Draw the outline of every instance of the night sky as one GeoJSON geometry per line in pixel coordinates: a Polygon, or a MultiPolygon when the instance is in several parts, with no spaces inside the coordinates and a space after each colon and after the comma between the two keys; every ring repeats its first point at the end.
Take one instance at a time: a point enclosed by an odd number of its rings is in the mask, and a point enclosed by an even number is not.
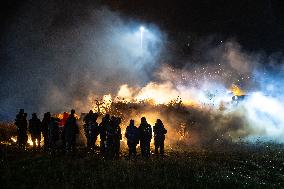
{"type": "MultiPolygon", "coordinates": [[[[117,0],[95,1],[88,0],[66,1],[56,1],[56,8],[60,8],[60,13],[54,24],[54,28],[62,24],[66,27],[72,25],[73,19],[79,17],[83,19],[87,16],[86,10],[103,5],[107,5],[113,10],[132,17],[148,22],[152,22],[168,32],[171,39],[175,41],[180,41],[179,45],[182,47],[187,43],[184,39],[190,35],[191,40],[199,37],[213,35],[220,39],[234,38],[245,48],[252,51],[259,50],[270,52],[281,50],[284,48],[284,40],[282,36],[284,32],[284,2],[280,0],[213,0],[191,0],[183,1],[161,0],[134,0],[117,0]]],[[[2,26],[1,32],[5,34],[5,29],[14,19],[18,19],[17,16],[22,7],[33,4],[43,11],[50,0],[40,4],[31,3],[33,1],[23,1],[11,0],[1,4],[1,18],[2,26]]],[[[186,53],[190,53],[190,50],[184,49],[186,53]]]]}
{"type": "Polygon", "coordinates": [[[123,11],[126,14],[134,15],[141,19],[150,20],[156,23],[167,30],[173,38],[177,38],[189,35],[196,36],[202,36],[215,35],[224,38],[235,38],[246,48],[250,50],[261,50],[272,51],[284,49],[283,37],[280,36],[284,34],[284,9],[283,11],[284,2],[279,0],[261,0],[257,1],[243,0],[232,0],[228,1],[224,0],[216,0],[212,1],[208,0],[169,1],[165,0],[149,1],[140,0],[134,1],[124,0],[126,1],[112,1],[108,0],[108,4],[115,10],[123,11]]]}

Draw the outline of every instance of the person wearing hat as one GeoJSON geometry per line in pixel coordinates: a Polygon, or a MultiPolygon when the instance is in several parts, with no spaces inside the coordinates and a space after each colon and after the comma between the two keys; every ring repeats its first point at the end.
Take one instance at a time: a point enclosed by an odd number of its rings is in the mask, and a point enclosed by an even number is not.
{"type": "Polygon", "coordinates": [[[152,128],[150,124],[149,125],[145,117],[143,117],[142,116],[141,121],[139,128],[140,142],[141,153],[142,157],[144,157],[148,158],[150,155],[150,144],[152,137],[152,128]]]}

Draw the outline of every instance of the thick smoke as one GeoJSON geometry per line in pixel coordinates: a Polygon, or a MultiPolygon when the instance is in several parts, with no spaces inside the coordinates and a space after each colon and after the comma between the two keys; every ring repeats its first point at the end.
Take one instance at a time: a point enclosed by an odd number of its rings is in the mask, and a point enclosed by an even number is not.
{"type": "Polygon", "coordinates": [[[154,124],[156,118],[162,118],[169,130],[168,141],[176,142],[182,139],[191,144],[212,143],[222,139],[235,141],[241,138],[251,140],[262,139],[283,142],[284,128],[283,115],[284,111],[283,96],[283,56],[278,53],[267,55],[263,53],[246,53],[234,39],[212,45],[209,37],[195,46],[190,58],[185,60],[171,54],[170,42],[166,39],[166,34],[152,24],[144,23],[145,31],[139,30],[141,24],[138,20],[130,19],[120,13],[111,11],[104,7],[80,9],[67,7],[73,14],[66,16],[55,4],[50,3],[43,8],[36,5],[23,7],[16,18],[7,29],[1,49],[5,49],[1,55],[4,63],[1,69],[0,115],[11,120],[19,108],[25,108],[28,113],[37,112],[41,114],[46,111],[57,113],[75,108],[78,112],[85,112],[94,107],[94,100],[108,94],[133,103],[128,106],[124,112],[129,117],[125,119],[124,125],[133,117],[137,122],[143,115],[148,117],[150,123],[154,124]],[[242,101],[232,101],[233,95],[246,95],[242,101]],[[145,106],[136,102],[148,101],[145,106]],[[175,62],[182,62],[183,67],[175,62]]]}
{"type": "Polygon", "coordinates": [[[88,107],[84,108],[83,104],[90,94],[100,96],[107,93],[115,93],[121,84],[126,83],[133,85],[142,85],[151,80],[152,73],[158,66],[158,59],[163,46],[162,42],[164,37],[154,25],[146,24],[143,33],[143,43],[141,47],[141,39],[140,22],[128,19],[118,13],[109,11],[106,7],[98,7],[91,9],[86,6],[83,12],[81,7],[69,7],[69,5],[63,9],[58,8],[59,3],[48,3],[42,8],[43,3],[39,2],[22,7],[17,17],[8,27],[4,37],[3,54],[4,64],[1,69],[1,83],[0,116],[11,119],[20,108],[24,108],[28,113],[37,112],[41,114],[46,111],[61,112],[74,108],[79,111],[87,111],[88,107]],[[72,15],[65,15],[67,11],[72,12],[72,15]]]}
{"type": "Polygon", "coordinates": [[[181,70],[168,65],[163,65],[155,74],[155,80],[140,88],[134,88],[127,85],[123,85],[118,93],[119,98],[124,96],[135,101],[153,99],[156,104],[166,104],[170,103],[174,100],[181,101],[185,106],[187,111],[183,113],[187,116],[181,116],[178,112],[165,114],[167,116],[159,115],[166,120],[168,125],[174,128],[175,132],[181,127],[183,120],[189,133],[187,140],[192,144],[212,143],[223,139],[226,141],[237,141],[240,139],[244,139],[252,141],[261,140],[271,140],[279,142],[283,142],[284,128],[283,129],[284,122],[283,117],[284,107],[282,89],[283,89],[281,75],[282,69],[282,62],[277,62],[277,59],[258,53],[253,54],[245,53],[237,42],[229,41],[216,46],[204,50],[201,56],[206,57],[207,61],[195,63],[188,62],[181,70]],[[241,98],[235,102],[232,97],[236,95],[247,95],[241,98]],[[167,119],[172,116],[172,120],[167,119]]]}

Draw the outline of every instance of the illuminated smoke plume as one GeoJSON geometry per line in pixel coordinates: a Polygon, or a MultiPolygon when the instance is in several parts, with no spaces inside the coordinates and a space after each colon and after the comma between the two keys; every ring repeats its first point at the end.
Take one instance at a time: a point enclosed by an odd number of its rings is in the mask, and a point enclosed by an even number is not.
{"type": "Polygon", "coordinates": [[[70,5],[40,1],[21,7],[17,19],[12,20],[11,24],[7,27],[2,45],[3,51],[2,56],[4,61],[1,70],[0,115],[7,118],[12,119],[20,107],[24,108],[29,113],[38,112],[42,115],[45,111],[62,112],[74,108],[79,111],[87,111],[87,107],[83,108],[86,100],[90,94],[100,96],[107,93],[115,93],[121,84],[126,83],[133,85],[142,85],[151,80],[153,70],[157,68],[159,63],[158,59],[163,48],[162,42],[165,37],[154,25],[144,23],[145,28],[143,32],[143,46],[141,50],[140,28],[141,22],[126,17],[118,13],[109,11],[107,7],[99,7],[91,8],[86,6],[83,12],[81,5],[74,7],[70,5]],[[46,7],[41,7],[44,3],[46,7]],[[64,5],[64,9],[59,8],[64,5]]]}
{"type": "MultiPolygon", "coordinates": [[[[135,88],[127,85],[122,85],[118,93],[118,97],[137,102],[144,100],[152,101],[155,105],[164,104],[170,104],[174,101],[180,101],[186,108],[185,116],[181,119],[179,113],[167,113],[159,115],[167,121],[169,116],[173,119],[167,122],[168,126],[174,128],[174,134],[181,127],[184,122],[189,133],[188,138],[188,142],[207,143],[217,142],[221,140],[230,141],[236,141],[243,139],[251,141],[262,140],[270,140],[283,142],[284,126],[283,116],[284,110],[283,96],[278,87],[283,88],[281,85],[282,81],[278,76],[271,76],[275,71],[271,70],[260,73],[264,68],[269,69],[269,66],[264,66],[265,59],[259,59],[257,55],[249,55],[241,51],[239,44],[232,42],[227,42],[219,47],[209,50],[209,54],[215,52],[212,56],[215,61],[210,63],[191,66],[188,69],[187,65],[182,69],[177,69],[170,66],[163,66],[157,71],[155,80],[142,87],[135,88]],[[241,96],[245,94],[244,100],[234,101],[233,95],[241,96]]],[[[281,70],[277,72],[281,75],[281,70]]],[[[207,55],[208,51],[203,53],[207,55]]]]}
{"type": "Polygon", "coordinates": [[[102,7],[88,8],[83,12],[79,9],[67,7],[68,12],[72,12],[72,15],[65,16],[65,12],[50,3],[41,11],[40,4],[34,3],[33,6],[22,7],[18,18],[13,21],[6,30],[1,48],[6,47],[1,55],[4,63],[1,68],[0,105],[0,116],[11,120],[19,108],[24,108],[28,113],[37,112],[41,115],[47,111],[58,113],[75,108],[79,114],[93,108],[96,112],[103,96],[111,102],[99,110],[103,112],[112,106],[116,105],[117,114],[123,112],[125,128],[130,118],[134,118],[137,125],[141,116],[146,116],[153,126],[157,118],[161,118],[164,122],[169,131],[166,139],[171,143],[183,141],[189,144],[210,144],[221,141],[236,141],[240,138],[254,140],[258,138],[283,142],[284,130],[284,121],[282,117],[284,112],[283,95],[283,59],[281,54],[271,55],[266,55],[262,53],[245,53],[239,44],[232,39],[214,46],[207,42],[198,44],[192,54],[189,60],[180,59],[171,54],[170,46],[165,33],[161,31],[153,24],[143,23],[102,7]],[[237,95],[247,95],[244,100],[237,103],[232,101],[232,96],[237,95]],[[143,43],[141,47],[141,23],[145,28],[143,35],[143,43]],[[182,67],[175,63],[183,61],[182,67]],[[128,103],[118,104],[123,101],[128,103]]]}

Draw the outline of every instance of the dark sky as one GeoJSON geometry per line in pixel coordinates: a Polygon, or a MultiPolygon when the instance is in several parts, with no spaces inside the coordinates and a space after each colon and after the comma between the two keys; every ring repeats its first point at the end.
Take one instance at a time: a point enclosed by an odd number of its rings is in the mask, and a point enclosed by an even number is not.
{"type": "MultiPolygon", "coordinates": [[[[58,1],[58,6],[61,10],[61,14],[58,18],[58,23],[67,22],[74,16],[84,16],[85,9],[90,9],[101,4],[108,5],[111,9],[141,20],[147,22],[152,22],[168,32],[170,38],[176,41],[181,41],[180,45],[182,46],[183,41],[186,37],[197,38],[203,36],[215,35],[222,39],[235,38],[245,49],[254,51],[257,50],[262,50],[270,52],[282,50],[284,47],[284,40],[283,36],[284,32],[284,1],[278,0],[188,0],[184,1],[162,0],[108,0],[102,1],[80,0],[75,1],[58,1]]],[[[1,7],[1,20],[2,24],[1,31],[5,33],[5,29],[13,19],[17,18],[18,11],[26,4],[32,4],[33,1],[28,1],[10,0],[3,3],[1,7]]],[[[44,4],[41,8],[44,10],[44,4]]],[[[45,2],[48,4],[48,0],[45,2]]]]}
{"type": "Polygon", "coordinates": [[[161,0],[138,0],[134,1],[128,0],[117,1],[111,0],[107,0],[108,4],[115,10],[119,10],[142,19],[150,20],[155,22],[160,26],[166,29],[172,36],[185,35],[188,33],[199,36],[216,35],[226,38],[235,38],[246,48],[250,50],[260,50],[273,51],[283,49],[284,45],[283,35],[284,33],[284,1],[278,0],[189,0],[183,1],[161,0]]]}

